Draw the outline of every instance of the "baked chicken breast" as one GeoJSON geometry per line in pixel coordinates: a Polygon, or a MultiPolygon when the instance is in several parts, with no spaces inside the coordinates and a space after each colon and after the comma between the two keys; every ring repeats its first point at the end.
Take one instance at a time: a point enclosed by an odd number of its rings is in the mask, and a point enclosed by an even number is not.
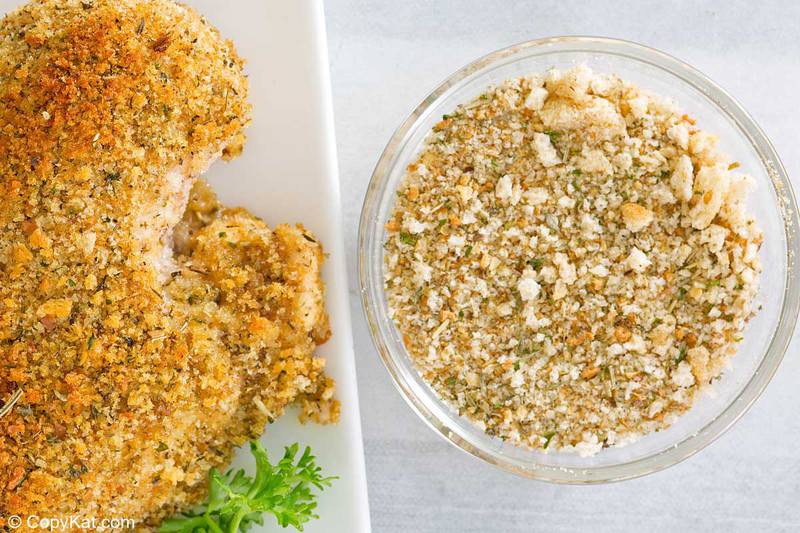
{"type": "Polygon", "coordinates": [[[236,446],[257,435],[291,403],[303,404],[303,416],[324,422],[337,418],[332,381],[323,374],[324,361],[311,354],[329,335],[320,271],[323,255],[318,241],[301,226],[280,226],[273,230],[245,211],[224,209],[204,183],[195,180],[217,158],[238,155],[250,117],[243,63],[232,46],[194,10],[169,0],[36,0],[0,20],[0,402],[0,515],[127,517],[147,525],[192,505],[202,495],[208,470],[226,463],[236,446]]]}

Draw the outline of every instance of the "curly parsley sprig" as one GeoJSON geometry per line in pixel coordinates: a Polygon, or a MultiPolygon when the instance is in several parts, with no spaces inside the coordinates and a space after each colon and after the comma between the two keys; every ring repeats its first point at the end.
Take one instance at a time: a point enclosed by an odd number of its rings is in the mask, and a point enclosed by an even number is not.
{"type": "Polygon", "coordinates": [[[302,532],[304,523],[319,517],[313,512],[317,505],[312,488],[320,490],[330,486],[335,477],[323,477],[310,448],[306,447],[299,459],[295,461],[300,446],[296,443],[285,448],[284,456],[275,466],[270,463],[265,449],[257,441],[251,441],[250,448],[256,462],[256,474],[254,478],[247,476],[244,470],[230,471],[223,475],[214,468],[209,472],[209,496],[198,512],[185,514],[165,521],[158,531],[162,533],[233,533],[246,531],[254,524],[263,525],[264,514],[273,514],[281,527],[293,526],[302,532]]]}

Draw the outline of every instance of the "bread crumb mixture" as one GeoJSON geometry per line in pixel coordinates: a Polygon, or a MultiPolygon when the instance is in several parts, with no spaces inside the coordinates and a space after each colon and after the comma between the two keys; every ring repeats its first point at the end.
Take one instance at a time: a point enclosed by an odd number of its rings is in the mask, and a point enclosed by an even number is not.
{"type": "Polygon", "coordinates": [[[668,426],[690,407],[699,390],[716,378],[734,353],[750,316],[759,284],[761,232],[744,203],[754,181],[717,149],[717,137],[697,128],[693,119],[677,110],[674,104],[612,75],[597,74],[581,66],[507,81],[458,108],[435,125],[415,162],[409,165],[386,228],[385,281],[390,313],[420,374],[448,404],[488,434],[530,448],[574,451],[586,456],[668,426]]]}

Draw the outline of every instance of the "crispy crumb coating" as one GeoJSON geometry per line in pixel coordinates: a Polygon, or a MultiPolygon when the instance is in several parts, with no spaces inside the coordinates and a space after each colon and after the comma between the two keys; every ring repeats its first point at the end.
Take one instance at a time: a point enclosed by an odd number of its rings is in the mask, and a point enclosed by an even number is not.
{"type": "Polygon", "coordinates": [[[273,231],[243,210],[224,210],[202,183],[189,192],[195,177],[219,156],[236,156],[241,149],[250,115],[243,64],[230,43],[193,10],[168,0],[39,0],[0,20],[0,363],[0,401],[22,389],[20,401],[0,421],[0,515],[19,514],[129,517],[150,525],[201,497],[207,471],[228,461],[235,446],[258,434],[294,400],[305,404],[304,417],[325,421],[337,418],[332,382],[322,374],[323,360],[312,358],[312,350],[329,336],[320,277],[322,247],[301,227],[280,226],[273,231]]]}

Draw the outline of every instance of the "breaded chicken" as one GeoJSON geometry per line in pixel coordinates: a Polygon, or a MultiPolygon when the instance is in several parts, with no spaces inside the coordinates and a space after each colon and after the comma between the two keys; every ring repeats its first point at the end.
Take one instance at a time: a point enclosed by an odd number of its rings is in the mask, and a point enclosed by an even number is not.
{"type": "Polygon", "coordinates": [[[236,446],[256,436],[292,402],[304,404],[304,416],[327,422],[339,414],[331,380],[323,375],[323,362],[311,354],[329,335],[320,276],[323,249],[303,227],[280,226],[273,231],[247,212],[222,208],[205,185],[192,183],[216,158],[239,154],[250,115],[242,63],[231,44],[194,11],[169,0],[38,0],[0,20],[0,402],[17,401],[0,410],[0,515],[128,517],[150,525],[201,498],[208,469],[226,464],[236,446]]]}

